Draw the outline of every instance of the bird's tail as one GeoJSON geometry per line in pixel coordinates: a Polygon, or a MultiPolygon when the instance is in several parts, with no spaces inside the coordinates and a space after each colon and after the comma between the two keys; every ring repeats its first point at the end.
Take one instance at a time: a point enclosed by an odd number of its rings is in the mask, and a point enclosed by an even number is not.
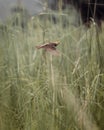
{"type": "Polygon", "coordinates": [[[36,46],[37,50],[38,49],[42,48],[40,46],[36,46]]]}

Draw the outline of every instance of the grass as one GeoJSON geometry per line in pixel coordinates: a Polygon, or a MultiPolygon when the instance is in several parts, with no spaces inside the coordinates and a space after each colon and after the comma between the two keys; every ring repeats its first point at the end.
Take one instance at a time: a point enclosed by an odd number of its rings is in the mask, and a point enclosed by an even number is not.
{"type": "Polygon", "coordinates": [[[103,39],[104,32],[97,34],[95,26],[88,30],[85,30],[83,26],[75,27],[72,25],[68,24],[64,27],[60,13],[57,13],[59,23],[55,24],[50,20],[46,16],[45,20],[37,16],[30,20],[28,24],[28,30],[23,31],[19,26],[12,26],[11,21],[7,23],[6,28],[1,28],[0,33],[0,129],[3,130],[103,130],[104,128],[104,66],[104,58],[103,54],[104,50],[104,37],[103,39]],[[51,41],[60,41],[60,45],[57,47],[61,55],[57,57],[58,56],[53,56],[47,52],[45,53],[41,50],[37,50],[34,46],[51,41]]]}

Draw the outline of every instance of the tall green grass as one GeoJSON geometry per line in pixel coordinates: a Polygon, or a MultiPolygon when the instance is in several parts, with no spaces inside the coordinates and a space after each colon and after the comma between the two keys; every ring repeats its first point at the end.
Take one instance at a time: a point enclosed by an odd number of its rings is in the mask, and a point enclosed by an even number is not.
{"type": "MultiPolygon", "coordinates": [[[[92,28],[86,31],[83,26],[77,27],[77,28],[69,24],[65,27],[61,18],[61,14],[57,14],[59,17],[58,23],[55,24],[46,17],[45,20],[37,16],[30,20],[28,24],[28,30],[23,31],[20,26],[12,26],[10,21],[9,23],[8,21],[6,31],[4,28],[0,30],[0,130],[103,130],[104,128],[104,66],[104,54],[103,56],[104,48],[104,37],[103,39],[104,32],[98,34],[94,25],[92,28]],[[37,50],[35,47],[36,45],[51,41],[57,41],[57,40],[61,42],[57,49],[60,51],[60,56],[53,56],[47,52],[44,53],[43,50],[37,50]]],[[[70,23],[70,19],[68,19],[70,23]]]]}

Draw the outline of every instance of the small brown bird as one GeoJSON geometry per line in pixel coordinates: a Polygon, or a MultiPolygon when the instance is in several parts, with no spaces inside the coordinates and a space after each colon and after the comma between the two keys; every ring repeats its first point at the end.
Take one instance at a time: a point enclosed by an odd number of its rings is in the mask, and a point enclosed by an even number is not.
{"type": "Polygon", "coordinates": [[[43,44],[35,47],[38,49],[41,49],[42,48],[54,55],[59,55],[59,53],[56,49],[57,45],[61,42],[51,42],[43,44]]]}

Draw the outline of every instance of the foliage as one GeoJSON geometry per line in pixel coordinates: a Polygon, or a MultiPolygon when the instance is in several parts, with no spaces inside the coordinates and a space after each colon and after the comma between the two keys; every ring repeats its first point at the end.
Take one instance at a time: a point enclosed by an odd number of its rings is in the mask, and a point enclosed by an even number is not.
{"type": "Polygon", "coordinates": [[[70,25],[70,17],[66,19],[69,24],[64,27],[60,12],[58,14],[59,18],[58,23],[55,24],[46,17],[45,20],[37,16],[31,19],[28,24],[28,30],[23,32],[20,27],[16,27],[16,28],[9,23],[7,23],[6,28],[0,30],[0,129],[3,130],[103,130],[104,128],[104,66],[104,54],[103,56],[104,48],[104,37],[103,39],[104,32],[100,33],[96,32],[96,26],[92,25],[91,29],[85,30],[83,26],[77,27],[70,25]],[[57,47],[60,52],[60,56],[53,56],[49,53],[42,50],[37,50],[35,46],[44,42],[56,41],[60,41],[60,45],[57,47]]]}

